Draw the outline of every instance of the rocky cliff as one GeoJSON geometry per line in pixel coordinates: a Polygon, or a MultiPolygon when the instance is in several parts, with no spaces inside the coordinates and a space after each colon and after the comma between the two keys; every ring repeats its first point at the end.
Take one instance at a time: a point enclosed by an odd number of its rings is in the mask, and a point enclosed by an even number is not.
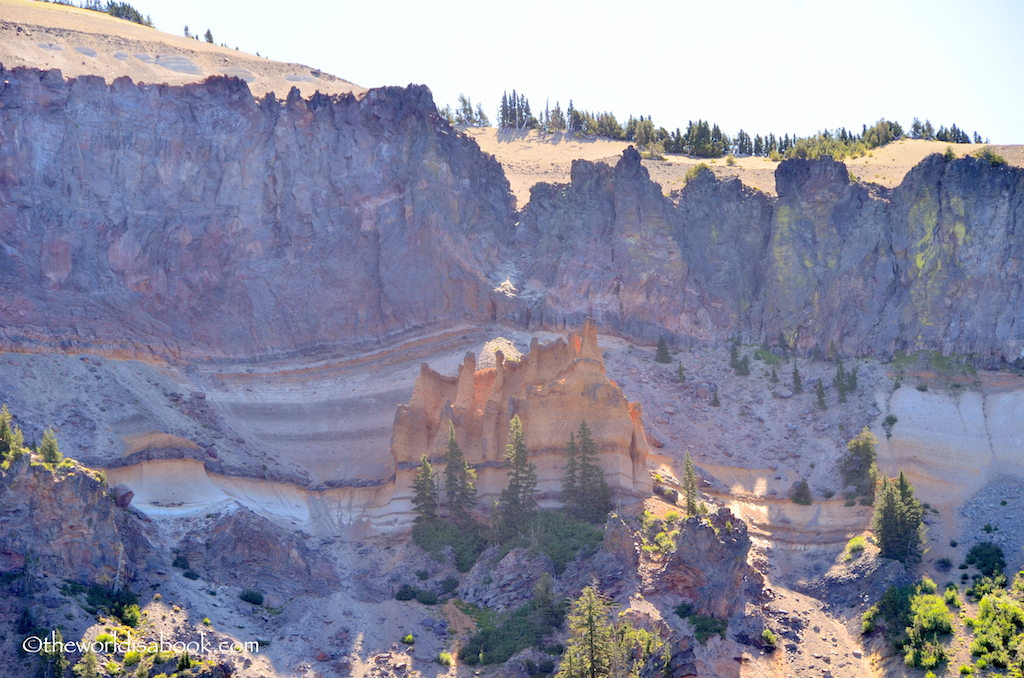
{"type": "Polygon", "coordinates": [[[542,500],[556,501],[563,472],[565,450],[570,435],[586,420],[596,445],[599,461],[614,495],[630,500],[651,495],[652,483],[647,467],[648,448],[639,404],[627,401],[619,387],[607,378],[594,321],[586,321],[582,331],[542,345],[534,338],[529,352],[518,362],[506,361],[498,352],[495,368],[476,369],[475,355],[468,353],[455,378],[441,375],[423,364],[409,404],[398,406],[392,436],[392,451],[398,470],[393,503],[410,504],[413,478],[422,453],[438,463],[446,451],[450,426],[454,426],[455,434],[467,462],[477,468],[479,497],[496,497],[505,486],[504,458],[510,418],[518,414],[522,422],[530,462],[536,465],[542,500]]]}
{"type": "Polygon", "coordinates": [[[1024,170],[970,158],[949,162],[936,154],[924,160],[894,191],[851,181],[845,165],[830,159],[784,161],[776,173],[778,196],[775,200],[742,185],[737,179],[721,181],[705,171],[669,198],[650,179],[637,153],[630,148],[613,168],[582,161],[575,163],[570,185],[537,185],[515,231],[523,301],[516,319],[547,326],[576,326],[586,314],[629,336],[652,340],[664,331],[684,341],[718,340],[737,332],[751,340],[783,341],[802,350],[835,346],[844,353],[890,355],[895,351],[927,348],[1016,360],[1024,350],[1024,335],[1019,328],[1022,242],[1017,234],[1024,219],[1024,170]]]}
{"type": "Polygon", "coordinates": [[[426,87],[386,88],[357,97],[316,95],[306,101],[294,90],[284,102],[270,94],[256,102],[243,80],[222,77],[179,87],[134,84],[125,77],[108,86],[99,76],[65,80],[58,71],[0,70],[0,272],[2,345],[25,350],[39,344],[128,355],[198,358],[252,358],[376,340],[411,329],[492,315],[490,288],[481,271],[492,269],[510,223],[512,199],[499,165],[441,121],[426,87]]]}
{"type": "Polygon", "coordinates": [[[886,355],[922,347],[1015,361],[1024,351],[1020,305],[1024,170],[970,158],[951,161],[929,156],[893,190],[851,181],[846,166],[828,159],[786,161],[777,169],[777,199],[704,172],[680,191],[665,197],[630,148],[614,167],[577,160],[568,185],[535,185],[530,202],[517,214],[501,166],[439,117],[426,87],[387,88],[354,95],[254,99],[243,81],[223,77],[177,87],[140,85],[85,76],[66,81],[57,71],[14,69],[0,72],[0,345],[20,351],[60,348],[194,360],[310,354],[389,340],[402,333],[493,320],[554,329],[579,327],[586,316],[630,338],[649,341],[664,333],[681,342],[717,341],[737,333],[750,340],[778,339],[803,350],[834,345],[845,353],[886,355]]]}
{"type": "Polygon", "coordinates": [[[119,580],[125,585],[145,577],[156,562],[152,547],[142,531],[139,519],[116,505],[105,484],[86,468],[74,464],[51,469],[25,455],[14,461],[8,470],[0,472],[0,573],[10,573],[27,567],[33,573],[80,582],[110,584],[119,580]]]}

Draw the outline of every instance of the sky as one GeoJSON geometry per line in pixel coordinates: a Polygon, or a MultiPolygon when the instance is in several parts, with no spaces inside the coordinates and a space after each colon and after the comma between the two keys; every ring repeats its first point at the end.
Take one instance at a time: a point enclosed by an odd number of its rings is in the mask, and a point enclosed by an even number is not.
{"type": "Polygon", "coordinates": [[[274,59],[315,67],[365,87],[422,83],[430,87],[439,106],[456,104],[460,92],[481,103],[493,122],[503,90],[526,94],[535,112],[558,102],[591,111],[611,111],[621,120],[642,115],[671,130],[701,118],[719,124],[724,131],[807,135],[826,128],[857,129],[884,117],[908,128],[913,118],[930,119],[936,128],[953,124],[999,143],[1024,143],[1024,3],[1020,0],[928,1],[840,0],[650,0],[644,3],[521,0],[515,3],[453,1],[186,0],[132,0],[132,4],[164,31],[181,34],[186,24],[192,33],[211,31],[216,42],[274,59]]]}

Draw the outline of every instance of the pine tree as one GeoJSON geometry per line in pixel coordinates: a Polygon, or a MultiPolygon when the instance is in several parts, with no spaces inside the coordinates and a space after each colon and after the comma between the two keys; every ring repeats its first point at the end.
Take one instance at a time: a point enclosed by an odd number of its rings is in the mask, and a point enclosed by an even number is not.
{"type": "Polygon", "coordinates": [[[679,383],[685,383],[686,379],[685,375],[685,371],[681,361],[679,361],[677,371],[677,378],[679,383]]]}
{"type": "Polygon", "coordinates": [[[23,435],[19,427],[13,424],[13,419],[5,403],[0,409],[0,462],[13,458],[19,455],[24,445],[23,435]]]}
{"type": "Polygon", "coordinates": [[[565,509],[574,515],[578,512],[580,507],[578,457],[578,447],[575,440],[575,435],[571,431],[569,443],[566,449],[566,461],[561,488],[561,498],[565,509]]]}
{"type": "Polygon", "coordinates": [[[44,431],[42,441],[39,448],[39,453],[44,462],[51,464],[58,464],[64,459],[63,455],[59,450],[57,441],[55,435],[52,430],[48,429],[44,431]]]}
{"type": "Polygon", "coordinates": [[[596,585],[590,585],[583,589],[579,598],[573,602],[568,617],[569,636],[560,668],[555,678],[597,678],[610,677],[615,657],[615,643],[613,626],[610,620],[610,604],[598,591],[596,585]]]}
{"type": "Polygon", "coordinates": [[[97,657],[94,652],[90,650],[83,655],[81,660],[73,667],[73,672],[77,678],[99,678],[99,669],[97,657]]]}
{"type": "Polygon", "coordinates": [[[779,379],[779,378],[777,374],[776,368],[773,366],[771,370],[770,377],[770,382],[773,383],[778,383],[779,379]]]}
{"type": "Polygon", "coordinates": [[[819,380],[816,385],[815,390],[817,398],[817,406],[821,409],[827,409],[827,406],[825,398],[825,393],[823,383],[819,380]]]}
{"type": "Polygon", "coordinates": [[[837,371],[832,383],[836,387],[839,394],[839,403],[847,403],[846,393],[847,394],[848,379],[842,361],[840,360],[837,366],[837,371]]]}
{"type": "Polygon", "coordinates": [[[713,392],[713,397],[709,404],[714,407],[718,407],[721,405],[717,389],[713,392]]]}
{"type": "Polygon", "coordinates": [[[205,34],[204,37],[206,42],[212,44],[214,43],[212,32],[208,29],[205,34]]]}
{"type": "Polygon", "coordinates": [[[578,431],[578,477],[579,510],[577,517],[592,523],[600,523],[605,521],[611,508],[610,490],[605,478],[603,469],[598,462],[596,445],[593,440],[588,425],[583,420],[578,431]]]}
{"type": "Polygon", "coordinates": [[[433,471],[428,459],[424,453],[421,457],[421,463],[414,480],[414,494],[412,502],[416,515],[415,522],[420,523],[428,522],[437,518],[438,500],[433,471]]]}
{"type": "Polygon", "coordinates": [[[444,460],[446,465],[445,472],[445,498],[449,517],[458,522],[462,522],[468,519],[469,514],[476,505],[476,490],[475,485],[476,473],[465,461],[461,450],[455,438],[454,426],[450,423],[448,445],[444,460]]]}
{"type": "Polygon", "coordinates": [[[871,497],[874,489],[875,480],[873,476],[875,465],[876,455],[875,446],[878,440],[868,428],[864,427],[861,432],[847,443],[848,453],[840,460],[839,469],[845,485],[855,487],[860,494],[871,497]]]}
{"type": "Polygon", "coordinates": [[[684,462],[683,477],[682,486],[686,512],[688,517],[692,517],[698,514],[699,498],[697,480],[694,466],[689,451],[687,451],[684,462]]]}
{"type": "Polygon", "coordinates": [[[42,665],[41,670],[43,675],[47,678],[65,678],[67,668],[70,663],[66,658],[62,648],[64,644],[62,633],[59,629],[54,629],[53,636],[52,649],[41,651],[39,654],[42,665]]]}
{"type": "Polygon", "coordinates": [[[513,532],[522,532],[536,510],[535,494],[537,487],[537,478],[536,467],[528,461],[521,420],[517,414],[510,420],[509,441],[506,447],[505,465],[508,470],[508,485],[501,493],[499,502],[504,529],[513,532]]]}
{"type": "Polygon", "coordinates": [[[663,335],[660,335],[658,342],[655,357],[655,361],[659,363],[670,363],[672,359],[665,339],[663,335]]]}
{"type": "Polygon", "coordinates": [[[794,358],[794,366],[792,378],[792,389],[794,393],[803,393],[802,380],[798,368],[797,364],[794,358]]]}
{"type": "Polygon", "coordinates": [[[883,477],[878,496],[872,522],[872,528],[883,557],[898,560],[905,563],[915,558],[923,539],[923,508],[914,496],[914,490],[901,469],[899,476],[894,482],[883,477]]]}

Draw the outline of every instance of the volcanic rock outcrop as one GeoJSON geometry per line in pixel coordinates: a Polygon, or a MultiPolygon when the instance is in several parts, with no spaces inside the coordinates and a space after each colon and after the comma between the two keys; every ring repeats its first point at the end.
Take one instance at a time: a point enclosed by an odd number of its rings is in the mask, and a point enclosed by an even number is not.
{"type": "Polygon", "coordinates": [[[32,572],[43,572],[50,576],[85,583],[111,583],[119,579],[125,584],[145,577],[157,561],[151,545],[134,515],[116,506],[104,483],[83,467],[74,465],[53,470],[37,463],[30,463],[29,454],[13,461],[9,469],[0,474],[0,573],[9,573],[30,565],[32,572]]]}
{"type": "Polygon", "coordinates": [[[376,89],[362,97],[316,95],[305,101],[295,89],[284,102],[270,94],[256,102],[242,79],[218,78],[184,86],[138,85],[122,77],[109,86],[98,76],[65,80],[58,71],[0,70],[0,346],[29,350],[38,345],[100,351],[115,355],[199,358],[254,358],[376,340],[414,328],[492,316],[491,286],[482,274],[496,265],[499,244],[506,241],[513,201],[499,164],[441,120],[426,87],[376,89]]]}
{"type": "Polygon", "coordinates": [[[450,424],[467,461],[478,469],[478,495],[482,498],[498,496],[505,484],[504,458],[510,419],[517,414],[521,419],[530,462],[536,465],[541,498],[549,505],[556,503],[562,477],[564,453],[570,435],[585,421],[589,426],[605,476],[614,496],[627,500],[649,496],[653,486],[646,463],[648,453],[639,404],[626,401],[621,389],[607,378],[595,323],[587,320],[581,332],[541,345],[536,337],[519,363],[504,360],[499,352],[495,367],[477,370],[474,354],[467,354],[456,378],[443,376],[423,364],[409,404],[398,406],[392,437],[392,450],[398,469],[394,499],[407,503],[411,498],[412,479],[422,454],[439,463],[447,447],[450,424]]]}
{"type": "Polygon", "coordinates": [[[692,602],[695,613],[725,619],[742,612],[745,599],[744,593],[752,586],[759,591],[760,577],[746,560],[751,544],[745,523],[723,507],[710,517],[710,524],[699,518],[688,518],[683,524],[676,542],[676,550],[665,562],[660,571],[653,572],[648,586],[649,590],[673,592],[692,602]]]}
{"type": "Polygon", "coordinates": [[[632,148],[613,167],[577,160],[568,185],[535,185],[529,203],[518,214],[500,165],[440,118],[426,87],[384,88],[356,96],[266,97],[257,102],[243,81],[224,77],[172,88],[85,76],[65,81],[58,70],[0,69],[0,347],[22,351],[63,349],[179,359],[243,359],[334,353],[456,323],[512,322],[528,328],[572,329],[591,316],[611,331],[648,342],[665,333],[679,343],[718,341],[738,333],[749,341],[778,340],[802,350],[833,345],[842,353],[880,355],[925,348],[1011,361],[1024,356],[1023,170],[974,158],[928,157],[893,190],[852,181],[845,165],[828,159],[783,161],[776,172],[777,199],[704,171],[673,195],[663,196],[632,148]]]}

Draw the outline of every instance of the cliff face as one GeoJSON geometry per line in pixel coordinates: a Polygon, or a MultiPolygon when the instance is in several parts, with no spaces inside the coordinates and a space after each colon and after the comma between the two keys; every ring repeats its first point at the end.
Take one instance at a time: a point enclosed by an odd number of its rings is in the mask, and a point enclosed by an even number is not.
{"type": "Polygon", "coordinates": [[[784,161],[776,172],[778,198],[772,200],[732,179],[721,181],[704,172],[670,198],[662,196],[631,148],[614,168],[583,162],[574,165],[571,185],[535,187],[515,233],[523,291],[518,321],[547,326],[576,326],[587,313],[625,335],[650,340],[667,331],[682,340],[715,341],[739,332],[750,340],[784,340],[799,349],[837,347],[846,353],[888,355],[899,350],[929,349],[1015,359],[1024,356],[1020,292],[1022,284],[1020,227],[1024,222],[1024,171],[971,158],[948,162],[936,154],[926,159],[893,191],[851,182],[844,164],[827,159],[784,161]]]}
{"type": "Polygon", "coordinates": [[[578,160],[568,185],[535,185],[531,200],[517,215],[500,165],[440,119],[425,87],[385,88],[364,95],[254,100],[243,81],[223,77],[179,87],[141,85],[86,76],[66,81],[57,71],[18,69],[0,71],[0,347],[31,351],[58,348],[192,360],[293,355],[386,341],[404,332],[497,320],[553,329],[579,327],[588,316],[621,335],[649,341],[667,333],[682,342],[717,341],[737,333],[751,340],[783,338],[801,350],[833,344],[846,353],[879,354],[925,348],[1015,360],[1024,354],[1020,223],[1024,222],[1024,170],[967,158],[950,162],[928,157],[893,191],[850,182],[845,166],[827,159],[784,161],[777,170],[777,199],[705,172],[669,198],[651,181],[635,150],[627,150],[614,168],[578,160]],[[506,296],[492,289],[508,275],[517,291],[506,296]]]}
{"type": "Polygon", "coordinates": [[[358,100],[352,96],[301,98],[295,89],[284,103],[270,95],[256,103],[242,80],[221,77],[182,87],[136,85],[124,78],[108,86],[98,76],[64,80],[58,71],[0,69],[0,272],[2,341],[8,346],[59,345],[130,355],[205,357],[254,357],[377,339],[410,329],[491,315],[490,288],[480,272],[492,268],[510,222],[512,199],[498,163],[440,121],[426,87],[380,89],[358,100]]]}
{"type": "Polygon", "coordinates": [[[28,560],[31,569],[56,577],[82,582],[113,583],[119,577],[126,584],[145,577],[155,561],[153,550],[136,517],[116,506],[105,485],[79,466],[53,471],[43,466],[30,464],[29,455],[12,462],[11,468],[0,475],[0,572],[10,572],[22,569],[28,560]]]}
{"type": "Polygon", "coordinates": [[[648,451],[639,404],[627,402],[620,388],[606,377],[595,324],[588,320],[582,333],[542,345],[535,339],[520,363],[498,359],[495,368],[477,370],[474,354],[467,354],[456,378],[443,376],[423,365],[409,404],[398,406],[392,436],[392,451],[398,470],[393,501],[410,502],[412,494],[412,481],[422,453],[438,463],[447,449],[449,425],[454,425],[456,438],[467,462],[478,468],[478,493],[481,498],[497,496],[505,486],[505,471],[502,467],[511,416],[520,416],[530,461],[537,466],[541,497],[553,501],[560,492],[565,446],[582,421],[587,421],[609,486],[618,497],[649,497],[652,487],[646,464],[648,451]]]}

